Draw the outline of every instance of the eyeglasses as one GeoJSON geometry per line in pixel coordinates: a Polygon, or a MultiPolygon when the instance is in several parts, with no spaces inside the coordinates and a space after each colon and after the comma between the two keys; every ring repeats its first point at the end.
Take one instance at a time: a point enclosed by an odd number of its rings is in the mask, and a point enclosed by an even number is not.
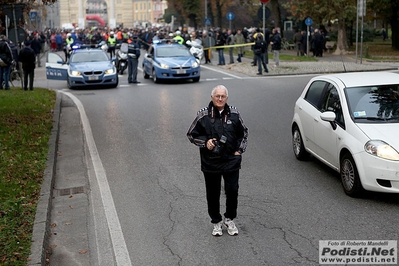
{"type": "Polygon", "coordinates": [[[227,97],[227,95],[215,95],[212,97],[219,99],[226,99],[227,97]]]}

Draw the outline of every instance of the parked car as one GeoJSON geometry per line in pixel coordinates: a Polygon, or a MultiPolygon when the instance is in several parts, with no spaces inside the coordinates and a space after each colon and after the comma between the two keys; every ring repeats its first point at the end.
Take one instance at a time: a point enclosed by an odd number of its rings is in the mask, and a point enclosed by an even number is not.
{"type": "Polygon", "coordinates": [[[92,87],[105,86],[113,88],[117,88],[119,80],[117,72],[112,60],[109,58],[108,54],[101,49],[83,48],[85,49],[78,49],[73,51],[67,63],[63,59],[61,56],[55,53],[47,53],[46,71],[47,79],[63,80],[67,80],[67,85],[70,89],[90,86],[92,87]]]}
{"type": "Polygon", "coordinates": [[[200,66],[194,57],[186,46],[176,43],[170,40],[165,40],[163,41],[155,41],[150,47],[144,57],[142,65],[143,65],[143,73],[145,80],[151,77],[156,84],[162,80],[186,80],[191,79],[197,83],[200,79],[200,66]]]}
{"type": "Polygon", "coordinates": [[[340,173],[343,188],[346,194],[352,196],[358,196],[364,190],[394,193],[399,193],[399,75],[395,73],[381,72],[364,72],[360,73],[348,73],[325,75],[319,76],[311,79],[296,102],[292,124],[292,139],[294,155],[300,160],[305,159],[312,155],[333,169],[340,173]]]}

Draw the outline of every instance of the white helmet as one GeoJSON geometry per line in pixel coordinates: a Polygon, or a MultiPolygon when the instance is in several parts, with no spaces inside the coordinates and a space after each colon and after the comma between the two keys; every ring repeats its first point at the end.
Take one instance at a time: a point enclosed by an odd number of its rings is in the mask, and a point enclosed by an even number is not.
{"type": "Polygon", "coordinates": [[[71,37],[71,33],[69,33],[68,32],[67,37],[71,37]]]}
{"type": "Polygon", "coordinates": [[[180,31],[176,31],[176,35],[181,35],[181,32],[180,31]]]}
{"type": "Polygon", "coordinates": [[[114,35],[114,32],[112,31],[111,30],[110,35],[114,35]]]}

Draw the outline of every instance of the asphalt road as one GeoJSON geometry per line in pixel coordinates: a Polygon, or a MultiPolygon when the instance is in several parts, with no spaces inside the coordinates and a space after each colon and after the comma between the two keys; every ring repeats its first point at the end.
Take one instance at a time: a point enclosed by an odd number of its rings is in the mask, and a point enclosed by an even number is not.
{"type": "MultiPolygon", "coordinates": [[[[91,203],[100,203],[93,208],[94,220],[89,229],[90,245],[97,244],[90,248],[92,258],[82,263],[74,262],[68,265],[87,265],[88,261],[95,265],[110,265],[109,257],[114,258],[114,265],[128,265],[116,259],[120,247],[126,246],[128,260],[134,265],[319,265],[319,240],[398,240],[399,198],[395,195],[368,193],[361,199],[347,197],[342,190],[338,174],[314,159],[304,162],[297,161],[292,153],[290,128],[294,103],[311,75],[254,78],[228,72],[213,66],[202,66],[201,82],[155,84],[150,80],[144,80],[139,72],[141,85],[128,85],[126,75],[120,78],[120,85],[118,89],[68,90],[64,83],[49,81],[36,82],[72,94],[81,102],[87,115],[93,138],[115,208],[120,227],[105,218],[112,207],[104,207],[95,195],[91,203]],[[220,238],[212,237],[210,220],[207,214],[204,181],[200,170],[198,149],[187,140],[186,133],[198,110],[208,104],[212,87],[222,83],[230,90],[228,103],[237,107],[249,129],[249,147],[244,154],[240,182],[238,217],[236,223],[240,231],[238,236],[232,237],[226,233],[220,238]],[[118,233],[118,227],[124,239],[119,239],[117,248],[111,244],[114,235],[118,233]],[[92,240],[94,232],[98,240],[92,240]]],[[[96,175],[96,163],[88,161],[88,176],[96,175]]],[[[89,182],[92,195],[101,190],[89,182]]]]}

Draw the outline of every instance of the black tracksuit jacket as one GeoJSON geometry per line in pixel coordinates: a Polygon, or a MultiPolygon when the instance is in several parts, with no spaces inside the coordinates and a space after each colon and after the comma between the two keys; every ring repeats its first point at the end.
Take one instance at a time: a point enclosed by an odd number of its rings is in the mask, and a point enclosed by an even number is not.
{"type": "Polygon", "coordinates": [[[240,114],[236,108],[226,104],[223,111],[219,113],[218,109],[214,107],[212,101],[210,101],[209,106],[198,111],[197,116],[189,128],[187,135],[190,142],[191,142],[200,148],[201,164],[201,170],[204,172],[229,172],[237,170],[241,168],[241,155],[233,155],[237,150],[241,153],[245,152],[247,146],[248,128],[245,126],[240,114]],[[220,153],[216,153],[207,149],[206,144],[208,140],[214,138],[217,140],[220,146],[220,153]],[[227,137],[224,145],[220,140],[223,136],[227,137]]]}

